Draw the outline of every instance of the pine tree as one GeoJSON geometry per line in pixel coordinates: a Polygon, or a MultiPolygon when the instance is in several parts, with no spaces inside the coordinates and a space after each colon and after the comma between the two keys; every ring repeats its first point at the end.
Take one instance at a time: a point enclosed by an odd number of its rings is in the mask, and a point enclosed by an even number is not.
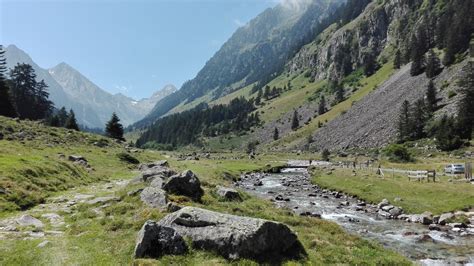
{"type": "Polygon", "coordinates": [[[329,161],[329,159],[330,153],[328,149],[323,149],[321,156],[322,154],[322,160],[325,161],[329,161]]]}
{"type": "Polygon", "coordinates": [[[427,117],[425,109],[425,103],[423,99],[420,99],[414,103],[411,116],[412,118],[411,124],[412,124],[410,131],[410,138],[411,140],[415,140],[423,138],[426,135],[424,129],[427,121],[427,117]]]}
{"type": "Polygon", "coordinates": [[[428,113],[429,117],[430,116],[436,111],[437,107],[437,93],[436,89],[432,80],[430,80],[430,81],[427,88],[426,95],[426,109],[428,113]]]}
{"type": "Polygon", "coordinates": [[[435,53],[432,49],[430,49],[428,55],[426,64],[426,68],[425,72],[427,77],[430,78],[432,78],[438,75],[441,71],[441,64],[439,59],[435,53]]]}
{"type": "Polygon", "coordinates": [[[277,127],[275,127],[274,130],[273,136],[273,140],[278,140],[279,138],[279,131],[277,127]]]}
{"type": "Polygon", "coordinates": [[[67,119],[68,119],[68,112],[67,112],[65,107],[64,106],[58,111],[57,115],[59,122],[59,126],[64,127],[65,127],[67,119]]]}
{"type": "Polygon", "coordinates": [[[336,103],[340,103],[340,102],[344,101],[344,91],[343,87],[341,83],[338,83],[336,88],[335,97],[335,101],[336,103]]]}
{"type": "Polygon", "coordinates": [[[299,127],[299,122],[298,113],[296,109],[295,108],[294,113],[292,119],[291,129],[293,130],[297,130],[299,127]]]}
{"type": "Polygon", "coordinates": [[[448,151],[460,148],[462,144],[460,137],[456,133],[455,124],[453,118],[446,115],[444,115],[441,119],[436,130],[435,136],[436,144],[439,149],[444,151],[448,151]]]}
{"type": "Polygon", "coordinates": [[[470,140],[472,137],[473,128],[474,124],[474,62],[469,62],[467,69],[467,74],[463,79],[461,83],[462,88],[461,92],[462,98],[459,104],[457,116],[457,127],[461,138],[470,140]]]}
{"type": "Polygon", "coordinates": [[[364,62],[364,73],[366,76],[370,76],[376,72],[378,66],[376,60],[375,56],[371,53],[370,53],[366,55],[364,62]]]}
{"type": "Polygon", "coordinates": [[[318,114],[321,115],[325,113],[326,113],[326,102],[324,96],[321,96],[321,97],[318,108],[318,114]]]}
{"type": "Polygon", "coordinates": [[[263,97],[266,99],[264,100],[268,100],[270,96],[270,87],[267,85],[264,90],[263,97]]]}
{"type": "Polygon", "coordinates": [[[64,127],[68,129],[72,129],[78,131],[79,131],[79,127],[76,120],[75,115],[75,114],[72,109],[71,109],[69,113],[64,127]]]}
{"type": "Polygon", "coordinates": [[[400,112],[398,124],[398,141],[401,143],[406,142],[404,141],[410,140],[409,139],[411,128],[410,105],[410,104],[406,99],[402,104],[402,106],[400,112]]]}
{"type": "Polygon", "coordinates": [[[395,52],[394,64],[394,68],[396,69],[400,69],[401,65],[401,55],[400,50],[397,49],[396,54],[395,52]]]}
{"type": "Polygon", "coordinates": [[[7,84],[5,75],[6,69],[6,59],[4,58],[4,54],[5,52],[2,45],[0,45],[0,115],[10,117],[16,117],[17,115],[15,108],[13,104],[12,99],[10,94],[10,90],[7,84]]]}
{"type": "Polygon", "coordinates": [[[412,64],[411,66],[410,73],[412,76],[416,76],[422,73],[423,74],[425,61],[423,48],[418,39],[416,35],[412,37],[412,42],[410,47],[412,64]]]}
{"type": "Polygon", "coordinates": [[[120,122],[120,120],[116,114],[115,111],[112,115],[111,119],[107,122],[106,127],[106,134],[108,137],[120,140],[124,140],[123,133],[123,128],[122,124],[118,123],[120,122]]]}

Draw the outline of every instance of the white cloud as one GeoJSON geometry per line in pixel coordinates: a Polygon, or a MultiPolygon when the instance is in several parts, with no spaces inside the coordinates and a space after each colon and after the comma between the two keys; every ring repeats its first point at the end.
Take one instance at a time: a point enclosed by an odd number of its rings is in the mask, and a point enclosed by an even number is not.
{"type": "Polygon", "coordinates": [[[246,25],[246,23],[241,21],[241,20],[238,19],[234,19],[233,22],[236,26],[241,27],[246,25]]]}
{"type": "Polygon", "coordinates": [[[307,5],[311,3],[312,0],[280,0],[280,4],[284,7],[288,9],[297,10],[299,10],[306,7],[307,5]]]}

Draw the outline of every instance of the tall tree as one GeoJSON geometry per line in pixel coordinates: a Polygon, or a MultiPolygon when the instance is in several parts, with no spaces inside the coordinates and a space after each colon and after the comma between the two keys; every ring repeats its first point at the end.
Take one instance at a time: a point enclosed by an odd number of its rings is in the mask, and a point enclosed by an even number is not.
{"type": "Polygon", "coordinates": [[[3,50],[3,46],[0,45],[0,115],[9,117],[13,117],[17,116],[17,114],[14,106],[12,100],[10,93],[10,90],[7,84],[5,74],[7,68],[6,67],[6,60],[4,56],[5,51],[3,50]]]}
{"type": "Polygon", "coordinates": [[[427,121],[426,109],[425,108],[425,103],[423,99],[418,99],[414,104],[412,108],[412,115],[411,113],[412,119],[411,123],[412,125],[410,131],[410,139],[415,140],[425,137],[425,133],[424,129],[427,121]]]}
{"type": "Polygon", "coordinates": [[[464,139],[471,139],[473,130],[474,122],[474,62],[469,62],[467,67],[466,76],[462,80],[461,84],[462,88],[461,92],[462,98],[459,104],[457,118],[457,126],[459,133],[460,137],[464,139]]]}
{"type": "Polygon", "coordinates": [[[410,135],[411,127],[410,106],[410,104],[406,99],[402,104],[398,121],[398,140],[401,144],[402,143],[408,140],[410,135]]]}
{"type": "Polygon", "coordinates": [[[344,89],[342,83],[337,83],[337,85],[335,93],[335,101],[336,103],[340,103],[340,102],[344,101],[344,89]]]}
{"type": "MultiPolygon", "coordinates": [[[[121,123],[120,124],[120,120],[118,117],[115,112],[112,115],[111,119],[107,122],[106,127],[106,134],[108,137],[120,140],[124,140],[123,133],[123,127],[121,123]]],[[[188,131],[189,132],[192,130],[188,131]]]]}
{"type": "Polygon", "coordinates": [[[436,111],[437,107],[437,93],[436,89],[432,80],[429,81],[426,93],[426,109],[427,111],[430,116],[436,111]]]}
{"type": "Polygon", "coordinates": [[[278,140],[279,138],[279,131],[277,127],[275,127],[274,130],[273,136],[273,140],[278,140]]]}
{"type": "Polygon", "coordinates": [[[378,66],[375,55],[374,56],[372,52],[369,52],[365,57],[364,64],[363,69],[364,67],[364,73],[366,76],[370,76],[375,73],[376,69],[377,71],[378,66]]]}
{"type": "Polygon", "coordinates": [[[318,110],[318,114],[321,115],[325,113],[326,113],[326,103],[324,95],[322,95],[319,103],[318,110]]]}
{"type": "Polygon", "coordinates": [[[412,64],[411,66],[410,73],[412,76],[416,76],[422,73],[423,73],[424,69],[425,60],[423,46],[416,35],[415,34],[412,38],[411,45],[410,47],[412,64]]]}
{"type": "Polygon", "coordinates": [[[396,69],[400,69],[401,65],[401,53],[399,49],[398,48],[395,54],[394,62],[393,65],[394,63],[394,68],[396,69]]]}
{"type": "Polygon", "coordinates": [[[430,78],[432,78],[438,75],[441,71],[441,65],[440,61],[435,52],[431,49],[430,49],[428,53],[427,61],[426,64],[426,68],[425,72],[427,77],[430,78]]]}
{"type": "Polygon", "coordinates": [[[298,115],[299,116],[297,111],[295,108],[293,115],[291,125],[291,129],[293,130],[297,130],[299,127],[299,119],[298,115]]]}
{"type": "Polygon", "coordinates": [[[440,120],[435,134],[436,144],[438,148],[444,151],[448,151],[452,150],[457,149],[462,146],[462,141],[456,132],[454,119],[451,117],[446,116],[448,115],[444,115],[440,120]]]}
{"type": "Polygon", "coordinates": [[[75,115],[75,114],[72,109],[71,109],[68,115],[68,117],[65,124],[65,128],[69,129],[73,129],[74,130],[79,131],[79,127],[76,120],[75,115]]]}

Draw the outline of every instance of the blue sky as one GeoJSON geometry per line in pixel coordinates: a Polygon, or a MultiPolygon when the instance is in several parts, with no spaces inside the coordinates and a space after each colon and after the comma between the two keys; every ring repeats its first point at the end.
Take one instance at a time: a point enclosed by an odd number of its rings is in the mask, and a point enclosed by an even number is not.
{"type": "Polygon", "coordinates": [[[135,98],[147,97],[170,82],[179,88],[184,81],[194,77],[207,61],[232,34],[235,30],[267,8],[275,5],[277,0],[133,0],[122,1],[102,0],[0,0],[0,43],[5,45],[14,44],[28,53],[38,65],[44,68],[52,67],[61,62],[66,62],[78,70],[101,88],[113,93],[119,92],[135,98]]]}

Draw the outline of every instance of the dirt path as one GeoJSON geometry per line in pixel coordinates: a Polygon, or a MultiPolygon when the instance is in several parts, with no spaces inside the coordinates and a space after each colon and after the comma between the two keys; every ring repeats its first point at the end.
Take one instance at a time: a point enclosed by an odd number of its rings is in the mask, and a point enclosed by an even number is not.
{"type": "Polygon", "coordinates": [[[105,207],[120,199],[115,196],[116,192],[128,184],[128,180],[116,180],[101,184],[95,184],[88,186],[72,189],[63,193],[59,196],[48,198],[45,203],[28,210],[13,214],[13,215],[0,220],[0,242],[3,240],[43,240],[38,246],[39,248],[46,246],[52,241],[58,242],[63,240],[65,232],[70,225],[65,222],[65,216],[74,216],[77,212],[76,205],[80,203],[87,204],[93,206],[92,210],[99,216],[103,214],[101,210],[105,207]]]}

